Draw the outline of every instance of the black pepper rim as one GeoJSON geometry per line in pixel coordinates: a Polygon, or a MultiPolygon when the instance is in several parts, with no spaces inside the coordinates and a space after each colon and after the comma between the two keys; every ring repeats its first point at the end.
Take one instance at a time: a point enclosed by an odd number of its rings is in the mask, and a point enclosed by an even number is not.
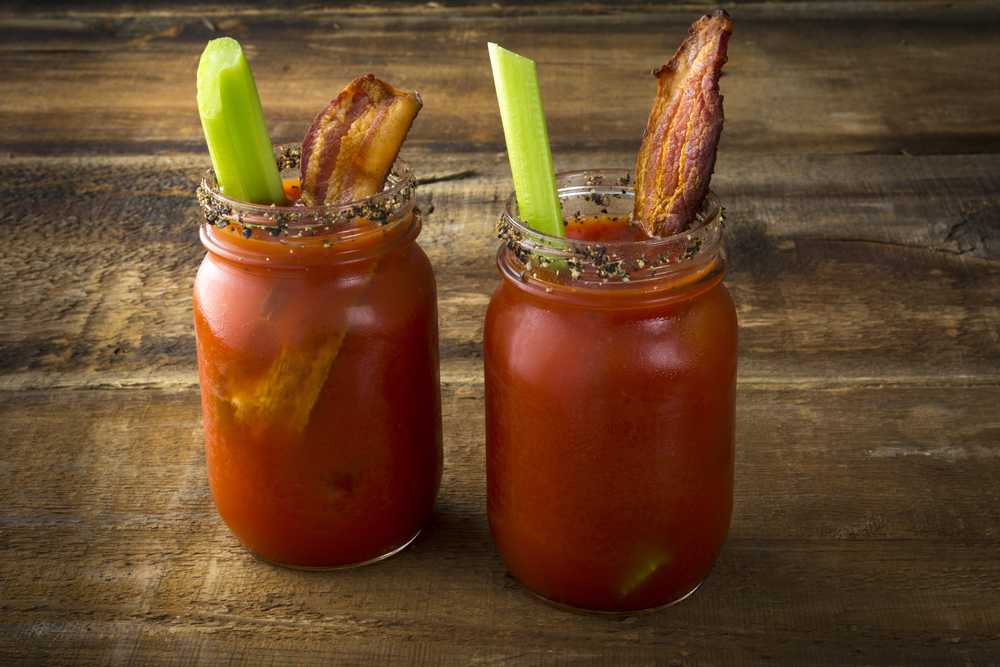
{"type": "MultiPolygon", "coordinates": [[[[714,251],[721,248],[724,210],[716,197],[710,194],[706,199],[694,225],[679,234],[650,241],[593,243],[551,236],[527,227],[516,215],[516,195],[510,196],[496,225],[497,234],[503,245],[521,265],[520,280],[532,277],[551,282],[578,282],[592,284],[627,283],[633,280],[661,277],[679,270],[693,268],[714,251]]],[[[566,221],[585,220],[594,217],[611,217],[614,200],[634,202],[633,173],[626,170],[586,170],[558,174],[559,192],[566,221]],[[586,214],[573,205],[567,212],[567,203],[581,202],[593,209],[586,214]]]]}
{"type": "MultiPolygon", "coordinates": [[[[360,231],[366,228],[379,228],[406,213],[406,205],[413,201],[416,182],[406,162],[398,157],[393,165],[388,184],[382,192],[366,199],[339,206],[265,206],[241,202],[227,197],[219,192],[213,169],[207,171],[197,189],[197,198],[204,212],[206,224],[222,229],[229,227],[239,231],[245,238],[250,238],[256,230],[264,230],[273,237],[293,235],[320,236],[342,233],[345,227],[352,226],[360,231]]],[[[301,147],[298,143],[274,146],[276,162],[281,172],[298,171],[301,158],[301,147]]]]}

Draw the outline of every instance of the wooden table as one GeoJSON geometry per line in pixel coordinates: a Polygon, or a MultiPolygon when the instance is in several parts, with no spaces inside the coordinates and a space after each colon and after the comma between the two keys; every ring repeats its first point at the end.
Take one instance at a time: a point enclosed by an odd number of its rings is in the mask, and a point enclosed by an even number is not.
{"type": "Polygon", "coordinates": [[[669,60],[693,19],[711,7],[600,4],[440,2],[407,9],[388,3],[185,8],[179,4],[31,6],[0,10],[0,481],[0,664],[62,665],[873,664],[996,665],[1000,660],[1000,154],[1000,9],[994,1],[731,3],[735,31],[722,84],[727,118],[713,187],[728,209],[729,284],[740,318],[736,501],[730,538],[715,569],[695,596],[661,613],[620,618],[577,616],[538,603],[511,579],[493,548],[485,513],[482,352],[483,313],[496,283],[493,222],[512,187],[486,49],[491,40],[537,60],[557,169],[633,165],[656,85],[648,70],[669,60]],[[206,479],[190,291],[202,255],[194,187],[209,164],[195,104],[195,69],[206,40],[223,35],[239,38],[249,54],[275,143],[300,139],[317,111],[353,77],[370,71],[403,89],[419,89],[426,104],[403,151],[418,175],[425,222],[421,243],[434,262],[440,293],[446,472],[436,507],[420,538],[402,554],[374,566],[337,573],[290,572],[261,562],[242,549],[217,516],[206,479]]]}

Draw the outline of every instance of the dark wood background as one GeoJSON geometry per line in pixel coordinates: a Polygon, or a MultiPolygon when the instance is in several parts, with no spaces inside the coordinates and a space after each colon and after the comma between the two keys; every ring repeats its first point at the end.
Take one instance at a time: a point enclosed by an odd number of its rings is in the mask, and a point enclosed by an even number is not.
{"type": "Polygon", "coordinates": [[[557,170],[633,166],[656,86],[648,70],[667,62],[695,19],[714,6],[641,3],[287,3],[206,4],[10,3],[0,10],[0,469],[0,663],[25,665],[478,665],[482,664],[707,665],[997,665],[1000,661],[1000,219],[1000,9],[995,2],[729,2],[736,26],[722,83],[727,118],[713,187],[728,209],[729,286],[740,316],[736,502],[730,539],[714,571],[693,598],[659,614],[599,619],[562,612],[537,603],[510,578],[493,548],[485,516],[481,325],[495,284],[493,221],[512,188],[486,48],[490,40],[537,60],[557,170]],[[374,566],[338,573],[304,573],[271,567],[246,553],[218,519],[206,481],[190,291],[201,256],[194,187],[209,164],[195,104],[195,70],[205,41],[224,34],[239,39],[250,57],[274,142],[300,140],[313,117],[352,77],[371,72],[399,88],[419,90],[425,103],[403,152],[418,174],[425,225],[421,238],[439,282],[446,473],[436,509],[420,538],[401,555],[374,566]]]}

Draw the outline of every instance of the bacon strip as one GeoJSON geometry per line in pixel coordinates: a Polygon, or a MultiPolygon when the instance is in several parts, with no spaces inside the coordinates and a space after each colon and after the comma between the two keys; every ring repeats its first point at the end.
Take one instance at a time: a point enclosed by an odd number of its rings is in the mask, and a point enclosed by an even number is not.
{"type": "Polygon", "coordinates": [[[716,10],[713,15],[701,17],[689,30],[689,34],[669,63],[652,72],[658,79],[658,94],[645,131],[637,164],[634,217],[652,233],[662,238],[685,230],[701,207],[708,192],[724,118],[718,84],[722,67],[727,60],[727,44],[732,31],[732,20],[724,10],[716,10]]]}
{"type": "Polygon", "coordinates": [[[370,74],[354,80],[317,116],[303,141],[300,174],[303,203],[307,205],[340,205],[366,198],[381,191],[402,144],[422,104],[418,93],[404,94],[370,74]]]}

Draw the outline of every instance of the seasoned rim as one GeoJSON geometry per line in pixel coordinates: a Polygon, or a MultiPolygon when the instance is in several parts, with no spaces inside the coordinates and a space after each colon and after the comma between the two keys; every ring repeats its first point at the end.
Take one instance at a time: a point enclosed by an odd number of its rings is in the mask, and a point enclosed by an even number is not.
{"type": "MultiPolygon", "coordinates": [[[[398,157],[393,166],[387,183],[382,192],[362,200],[335,206],[263,206],[235,200],[221,193],[212,168],[206,172],[198,188],[198,200],[204,211],[206,223],[221,229],[231,228],[248,239],[256,233],[260,236],[326,237],[332,234],[342,238],[348,227],[353,234],[369,232],[404,216],[412,209],[416,182],[408,164],[398,157]]],[[[301,154],[301,144],[287,144],[274,147],[275,157],[283,178],[297,178],[301,154]]]]}
{"type": "MultiPolygon", "coordinates": [[[[601,285],[656,278],[681,270],[693,269],[714,260],[722,244],[723,210],[718,199],[710,193],[691,227],[673,236],[643,241],[591,242],[551,236],[530,228],[520,219],[515,194],[509,198],[497,223],[497,233],[505,248],[521,266],[520,278],[530,277],[556,283],[571,281],[601,285]]],[[[557,174],[557,182],[564,218],[568,221],[627,216],[631,215],[634,199],[634,172],[626,170],[584,170],[557,174]]]]}

